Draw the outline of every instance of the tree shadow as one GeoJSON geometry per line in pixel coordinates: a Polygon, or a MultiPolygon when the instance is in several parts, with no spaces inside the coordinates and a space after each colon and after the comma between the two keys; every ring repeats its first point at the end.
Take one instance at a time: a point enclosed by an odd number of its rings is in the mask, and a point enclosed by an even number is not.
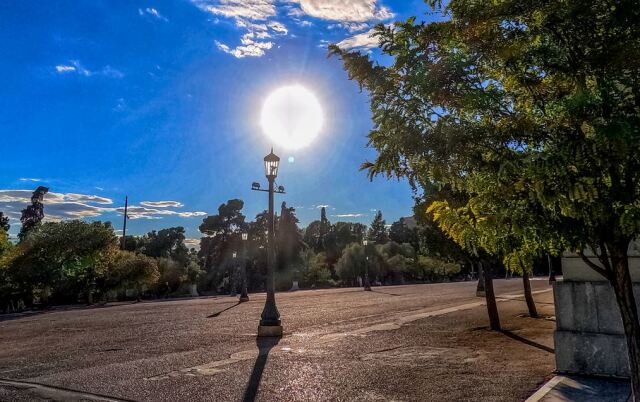
{"type": "Polygon", "coordinates": [[[215,318],[217,317],[224,312],[229,310],[241,304],[242,303],[238,301],[236,304],[230,306],[209,316],[206,318],[215,318]]]}
{"type": "Polygon", "coordinates": [[[503,330],[499,331],[510,338],[526,344],[530,346],[532,346],[549,353],[554,354],[555,350],[554,349],[536,342],[530,340],[522,337],[508,330],[503,330]]]}
{"type": "Polygon", "coordinates": [[[377,290],[372,289],[371,291],[374,293],[385,294],[385,295],[396,296],[403,296],[402,294],[398,294],[386,292],[384,292],[377,290]]]}
{"type": "Polygon", "coordinates": [[[257,337],[256,342],[259,352],[243,397],[243,402],[251,402],[255,401],[265,366],[270,352],[279,342],[281,338],[279,337],[257,337]]]}

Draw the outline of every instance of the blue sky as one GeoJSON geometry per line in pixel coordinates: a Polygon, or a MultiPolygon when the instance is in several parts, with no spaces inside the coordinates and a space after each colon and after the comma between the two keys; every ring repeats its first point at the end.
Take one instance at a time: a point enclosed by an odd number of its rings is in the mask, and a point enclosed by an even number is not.
{"type": "Polygon", "coordinates": [[[363,161],[375,157],[375,151],[366,147],[366,135],[371,126],[367,98],[347,77],[338,58],[327,59],[327,42],[368,52],[375,42],[367,35],[374,23],[389,23],[415,15],[425,20],[428,10],[421,0],[182,0],[166,1],[56,0],[48,2],[23,0],[0,2],[0,135],[3,151],[0,160],[0,210],[12,217],[12,235],[20,229],[16,219],[33,189],[41,184],[50,187],[51,194],[46,198],[45,213],[54,220],[75,218],[109,220],[119,229],[122,221],[120,209],[127,194],[133,211],[128,226],[131,234],[142,234],[150,230],[179,225],[186,227],[188,238],[199,238],[197,228],[205,214],[215,213],[219,204],[234,197],[245,200],[245,214],[251,218],[266,207],[266,194],[249,191],[252,181],[265,182],[261,160],[272,146],[260,130],[259,115],[263,100],[274,89],[295,82],[316,93],[324,111],[326,125],[310,147],[294,151],[275,148],[283,160],[277,181],[288,189],[286,195],[276,199],[295,207],[303,226],[319,217],[319,205],[326,205],[330,220],[370,222],[376,209],[381,209],[388,223],[411,213],[412,199],[408,183],[377,178],[372,183],[358,168],[363,161]]]}

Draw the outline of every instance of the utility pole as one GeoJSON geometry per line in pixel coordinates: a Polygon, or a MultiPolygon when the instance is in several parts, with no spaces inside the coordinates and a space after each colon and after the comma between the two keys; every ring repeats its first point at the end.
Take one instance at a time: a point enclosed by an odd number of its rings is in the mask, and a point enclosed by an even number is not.
{"type": "Polygon", "coordinates": [[[126,231],[128,215],[127,216],[128,204],[128,196],[125,196],[125,201],[124,214],[123,225],[122,244],[121,249],[125,251],[126,241],[126,231]]]}

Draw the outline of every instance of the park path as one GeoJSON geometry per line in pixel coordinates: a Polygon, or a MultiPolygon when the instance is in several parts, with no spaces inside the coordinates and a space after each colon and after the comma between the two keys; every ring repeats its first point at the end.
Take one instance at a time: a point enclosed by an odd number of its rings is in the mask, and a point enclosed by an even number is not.
{"type": "MultiPolygon", "coordinates": [[[[126,400],[338,400],[505,401],[524,400],[553,370],[553,320],[526,318],[526,307],[521,295],[521,280],[495,281],[501,315],[506,330],[501,333],[487,331],[483,298],[475,298],[475,284],[471,282],[374,288],[372,293],[353,288],[282,293],[277,296],[286,334],[279,342],[255,341],[256,326],[265,295],[251,295],[252,302],[239,304],[229,297],[143,303],[49,313],[0,322],[0,378],[45,385],[53,389],[72,390],[95,396],[126,400]]],[[[552,295],[546,281],[532,281],[540,313],[553,317],[552,295]]],[[[34,398],[46,391],[29,388],[18,390],[0,382],[0,400],[11,400],[28,396],[34,398]]]]}

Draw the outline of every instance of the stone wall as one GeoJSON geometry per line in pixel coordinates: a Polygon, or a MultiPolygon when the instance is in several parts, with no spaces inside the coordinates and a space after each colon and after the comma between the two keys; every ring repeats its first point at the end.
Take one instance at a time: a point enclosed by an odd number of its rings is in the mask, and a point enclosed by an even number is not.
{"type": "MultiPolygon", "coordinates": [[[[608,282],[584,263],[581,259],[573,255],[564,255],[563,260],[563,279],[554,283],[554,294],[556,317],[555,348],[556,364],[558,372],[563,373],[627,377],[629,372],[626,344],[620,315],[613,291],[608,282]]],[[[635,251],[630,259],[630,267],[634,284],[634,291],[640,311],[640,257],[635,251]]]]}

